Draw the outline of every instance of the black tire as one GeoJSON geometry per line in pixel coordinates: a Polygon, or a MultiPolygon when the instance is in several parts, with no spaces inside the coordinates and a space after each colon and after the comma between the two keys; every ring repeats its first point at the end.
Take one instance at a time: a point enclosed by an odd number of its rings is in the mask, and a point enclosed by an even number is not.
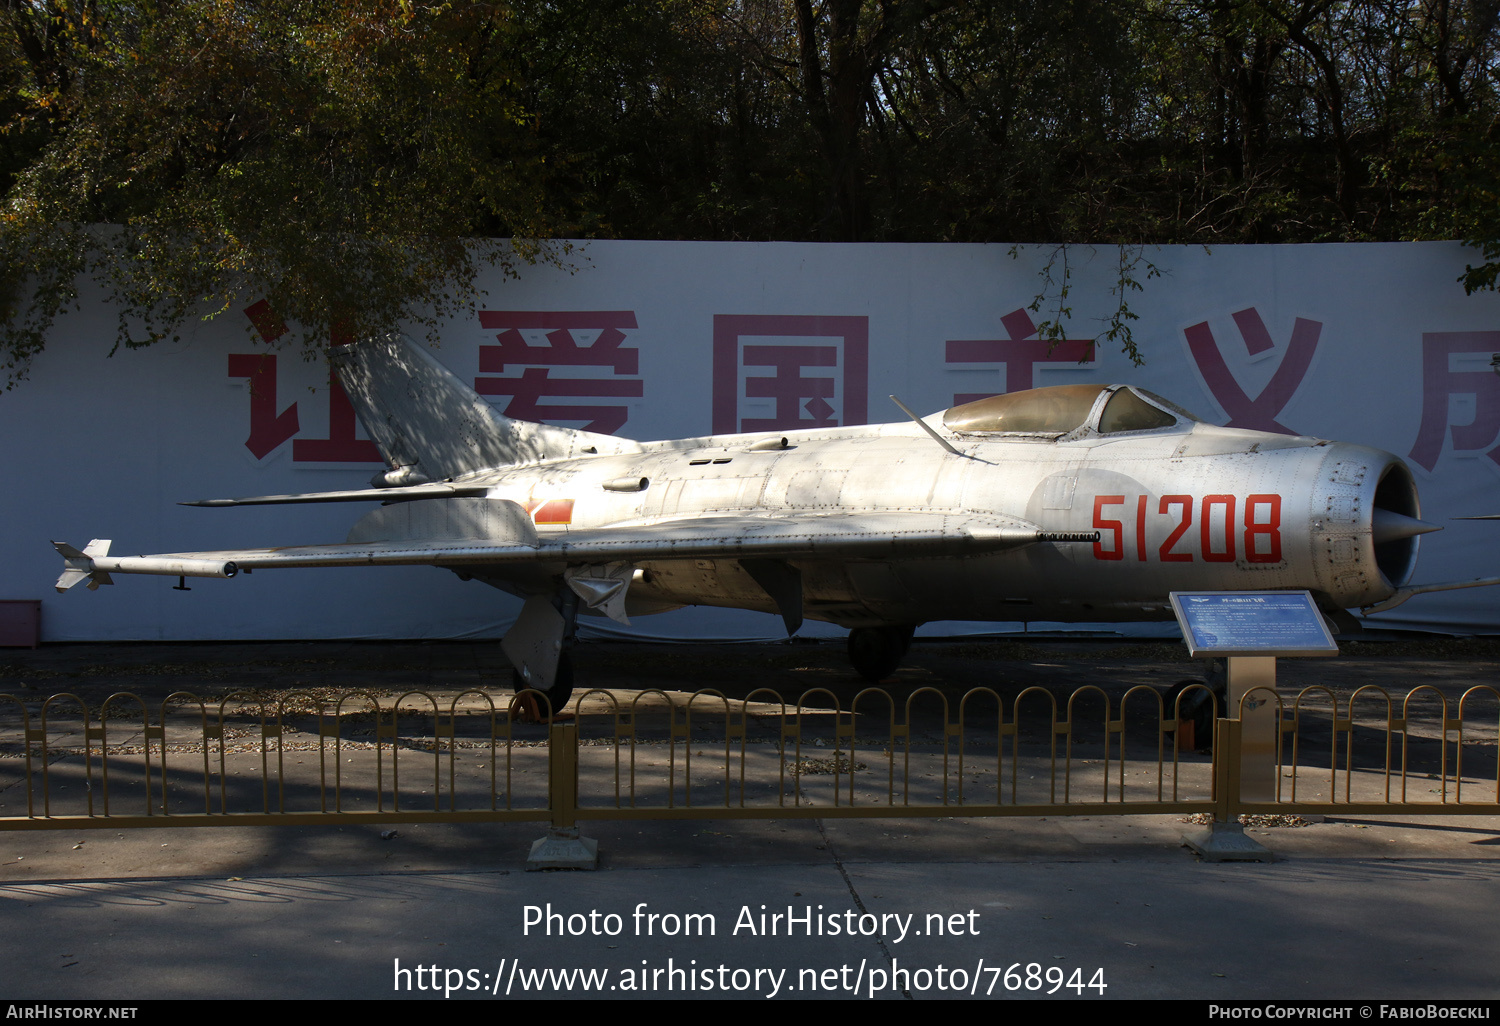
{"type": "Polygon", "coordinates": [[[908,652],[912,641],[913,628],[891,626],[854,628],[848,636],[847,649],[850,662],[858,674],[871,683],[877,683],[888,677],[897,669],[908,652]]]}
{"type": "Polygon", "coordinates": [[[561,711],[572,695],[574,684],[574,674],[571,656],[565,652],[559,656],[555,678],[550,688],[544,690],[528,685],[521,677],[518,671],[513,670],[512,675],[513,688],[517,694],[530,689],[548,698],[553,716],[561,711]]]}
{"type": "Polygon", "coordinates": [[[1192,724],[1194,736],[1193,750],[1203,751],[1212,749],[1216,715],[1221,715],[1222,697],[1209,692],[1210,685],[1202,679],[1185,679],[1179,681],[1164,695],[1164,716],[1169,719],[1179,714],[1182,720],[1192,724]],[[1177,698],[1187,692],[1179,708],[1177,698]]]}

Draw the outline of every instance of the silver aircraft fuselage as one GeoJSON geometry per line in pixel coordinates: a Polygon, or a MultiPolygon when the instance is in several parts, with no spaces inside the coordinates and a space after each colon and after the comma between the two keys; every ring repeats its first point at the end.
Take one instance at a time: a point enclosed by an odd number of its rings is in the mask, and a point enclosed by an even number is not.
{"type": "Polygon", "coordinates": [[[628,618],[692,603],[778,612],[791,632],[808,616],[849,627],[851,657],[864,675],[877,680],[904,655],[914,627],[930,621],[1096,621],[1170,618],[1172,591],[1308,590],[1326,612],[1397,604],[1413,593],[1496,581],[1407,587],[1424,524],[1411,474],[1396,456],[1364,446],[1211,426],[1159,396],[1129,386],[1065,385],[992,397],[903,423],[643,442],[505,418],[416,343],[395,334],[335,350],[333,363],[361,421],[389,465],[365,490],[195,501],[202,506],[311,502],[377,502],[340,543],[142,556],[109,556],[110,541],[94,540],[83,550],[55,541],[66,565],[57,589],[110,584],[112,572],[229,577],[243,569],[428,564],[517,593],[527,602],[503,643],[523,683],[565,696],[566,652],[581,614],[628,618]]]}
{"type": "MultiPolygon", "coordinates": [[[[1010,517],[1055,533],[1098,533],[1095,543],[1031,546],[994,553],[799,560],[806,616],[850,627],[947,619],[1092,621],[1171,619],[1169,591],[1307,589],[1331,609],[1368,606],[1388,598],[1410,575],[1417,554],[1414,535],[1377,544],[1373,518],[1379,508],[1413,519],[1420,514],[1411,475],[1394,455],[1364,446],[1182,422],[1178,426],[1117,436],[1086,432],[1076,438],[953,438],[961,457],[943,451],[912,423],[786,433],[787,448],[755,450],[765,434],[712,438],[688,448],[662,442],[639,454],[571,459],[499,473],[487,481],[489,498],[513,500],[531,511],[540,535],[668,523],[688,517],[825,517],[856,513],[913,514],[913,528],[937,514],[954,519],[1010,517]],[[643,491],[611,491],[606,482],[646,479],[643,491]]],[[[629,611],[697,604],[776,611],[775,604],[734,558],[642,560],[629,590],[629,611]]],[[[494,577],[477,573],[501,584],[519,569],[507,567],[494,577]]]]}

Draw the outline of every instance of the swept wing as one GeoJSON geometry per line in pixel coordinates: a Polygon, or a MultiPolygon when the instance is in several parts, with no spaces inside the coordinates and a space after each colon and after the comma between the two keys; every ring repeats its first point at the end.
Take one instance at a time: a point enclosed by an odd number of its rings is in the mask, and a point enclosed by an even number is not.
{"type": "Polygon", "coordinates": [[[520,505],[506,500],[470,499],[389,506],[361,520],[344,543],[270,548],[222,550],[135,556],[109,556],[107,542],[96,540],[82,552],[65,543],[54,542],[68,566],[56,584],[60,592],[88,578],[92,584],[107,584],[110,573],[229,577],[244,569],[392,565],[464,566],[527,563],[589,564],[700,558],[871,558],[964,556],[998,551],[1039,542],[1090,542],[1098,539],[1094,532],[1049,532],[1016,518],[917,513],[826,514],[791,517],[701,517],[540,534],[520,505]],[[488,537],[463,537],[474,532],[482,513],[488,537]],[[405,508],[455,503],[463,504],[443,510],[405,508]]]}

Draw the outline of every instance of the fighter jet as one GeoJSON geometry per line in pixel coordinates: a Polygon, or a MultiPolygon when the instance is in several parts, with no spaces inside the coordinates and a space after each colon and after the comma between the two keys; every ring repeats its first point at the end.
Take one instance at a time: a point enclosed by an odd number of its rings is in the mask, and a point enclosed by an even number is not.
{"type": "Polygon", "coordinates": [[[340,544],[111,557],[107,539],[82,549],[54,541],[66,564],[56,589],[109,584],[116,572],[223,578],[261,569],[425,564],[500,588],[525,599],[519,617],[502,642],[520,686],[540,690],[557,709],[572,690],[570,647],[581,614],[620,621],[688,604],[778,612],[791,634],[809,617],[847,627],[852,666],[872,682],[890,675],[905,655],[916,627],[929,621],[1114,621],[1171,619],[1171,591],[1306,589],[1329,614],[1394,604],[1430,586],[1408,588],[1422,534],[1438,528],[1422,521],[1413,476],[1397,456],[1365,446],[1210,425],[1156,394],[1128,385],[1063,385],[994,396],[944,411],[895,423],[644,442],[506,418],[416,343],[396,334],[335,349],[330,357],[366,431],[389,464],[368,489],[195,501],[196,506],[375,501],[340,544]]]}

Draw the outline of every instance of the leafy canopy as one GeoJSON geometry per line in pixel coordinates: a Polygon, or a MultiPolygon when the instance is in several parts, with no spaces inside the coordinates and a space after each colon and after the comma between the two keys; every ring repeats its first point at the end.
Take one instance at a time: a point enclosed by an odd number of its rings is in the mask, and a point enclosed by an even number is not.
{"type": "Polygon", "coordinates": [[[1154,275],[1153,245],[1465,239],[1480,248],[1463,284],[1489,290],[1500,280],[1500,0],[729,0],[407,2],[350,0],[0,0],[0,352],[13,373],[43,344],[47,327],[88,277],[104,286],[120,312],[119,342],[137,346],[168,336],[187,320],[261,295],[315,347],[332,329],[358,333],[400,320],[436,323],[474,301],[473,280],[484,264],[560,256],[561,247],[464,240],[574,238],[998,242],[1049,246],[1038,290],[1044,337],[1073,336],[1070,246],[1116,249],[1115,311],[1098,338],[1138,358],[1128,298],[1154,275]]]}
{"type": "Polygon", "coordinates": [[[545,249],[469,239],[478,236],[544,237],[554,229],[539,198],[541,154],[527,120],[509,58],[514,29],[501,10],[485,4],[388,4],[372,0],[128,0],[7,0],[0,26],[0,75],[11,98],[0,110],[0,174],[10,177],[0,233],[0,305],[6,364],[13,375],[43,344],[52,319],[74,300],[80,275],[101,284],[120,312],[117,344],[140,347],[170,336],[186,321],[263,295],[280,316],[301,326],[310,346],[334,332],[358,333],[404,319],[433,323],[474,298],[472,282],[480,266],[534,258],[545,249]]]}

